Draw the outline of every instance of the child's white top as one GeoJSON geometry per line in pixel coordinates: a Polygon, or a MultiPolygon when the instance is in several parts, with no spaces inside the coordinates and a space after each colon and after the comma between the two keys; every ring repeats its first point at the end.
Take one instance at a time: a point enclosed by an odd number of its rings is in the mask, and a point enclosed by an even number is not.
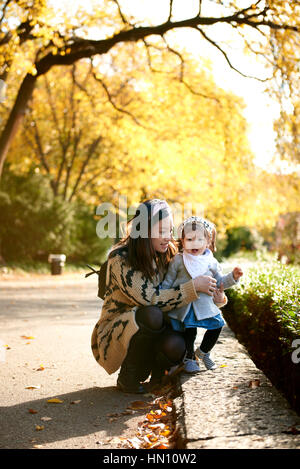
{"type": "Polygon", "coordinates": [[[210,265],[214,263],[215,259],[212,253],[209,249],[206,249],[204,253],[196,256],[192,254],[188,253],[184,250],[183,253],[183,259],[184,265],[186,269],[192,278],[194,278],[200,275],[205,275],[210,265]]]}
{"type": "MultiPolygon", "coordinates": [[[[234,280],[232,272],[223,276],[219,263],[208,248],[201,256],[193,256],[187,253],[178,253],[171,259],[166,276],[161,284],[161,288],[166,289],[177,286],[190,280],[199,275],[208,275],[217,279],[217,287],[223,282],[224,289],[229,288],[238,283],[234,280]]],[[[193,301],[193,307],[196,318],[200,320],[216,316],[220,311],[214,302],[213,297],[207,294],[198,292],[198,300],[193,301]]],[[[190,304],[187,305],[169,312],[168,315],[183,322],[185,317],[189,310],[190,304]]]]}

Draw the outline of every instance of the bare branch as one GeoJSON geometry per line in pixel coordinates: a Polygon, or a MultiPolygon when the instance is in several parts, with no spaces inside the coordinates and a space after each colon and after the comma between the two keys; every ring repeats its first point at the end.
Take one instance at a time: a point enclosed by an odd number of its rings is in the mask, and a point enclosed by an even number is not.
{"type": "Polygon", "coordinates": [[[79,82],[76,77],[76,70],[74,66],[72,69],[72,78],[73,82],[79,89],[85,93],[90,100],[93,106],[93,108],[95,104],[93,95],[90,94],[86,88],[86,84],[88,79],[91,74],[92,68],[92,63],[90,67],[90,68],[87,73],[87,74],[82,83],[79,82]]]}
{"type": "Polygon", "coordinates": [[[269,80],[271,78],[267,78],[263,79],[250,75],[245,74],[232,65],[225,51],[214,41],[205,34],[203,30],[198,27],[194,28],[199,31],[205,39],[220,51],[224,57],[226,61],[230,67],[232,69],[238,73],[242,76],[246,78],[249,78],[257,80],[261,82],[265,82],[269,80]]]}
{"type": "Polygon", "coordinates": [[[11,1],[12,0],[6,0],[6,1],[2,9],[2,14],[0,20],[0,24],[1,24],[5,16],[6,9],[11,1]]]}
{"type": "Polygon", "coordinates": [[[168,22],[172,21],[171,20],[173,9],[173,0],[169,0],[170,4],[169,5],[169,15],[167,21],[168,22]]]}
{"type": "MultiPolygon", "coordinates": [[[[86,181],[80,187],[80,192],[85,192],[86,189],[89,185],[89,188],[93,186],[92,182],[94,182],[98,176],[102,175],[102,174],[106,171],[104,170],[108,168],[101,168],[101,170],[95,173],[86,181]]],[[[77,185],[77,189],[78,191],[78,187],[77,185]]]]}
{"type": "Polygon", "coordinates": [[[141,124],[139,120],[130,112],[129,111],[119,107],[114,101],[110,92],[107,86],[101,78],[96,74],[94,70],[93,69],[92,73],[95,80],[100,83],[105,92],[107,97],[113,108],[119,112],[123,113],[127,115],[133,119],[136,124],[144,128],[147,128],[142,124],[141,124]]]}
{"type": "Polygon", "coordinates": [[[200,17],[201,16],[202,4],[202,0],[199,0],[199,6],[198,15],[196,15],[200,17]]]}
{"type": "Polygon", "coordinates": [[[119,14],[124,24],[129,24],[127,20],[122,12],[120,5],[118,1],[119,0],[113,0],[113,1],[117,6],[119,14]]]}
{"type": "Polygon", "coordinates": [[[262,56],[271,66],[275,67],[277,65],[269,59],[264,53],[258,50],[255,50],[253,47],[245,37],[245,36],[242,31],[238,30],[237,31],[237,32],[242,38],[249,50],[254,54],[258,56],[262,56]]]}
{"type": "Polygon", "coordinates": [[[38,129],[37,124],[35,120],[33,120],[34,126],[34,133],[33,137],[35,140],[36,144],[35,146],[31,139],[29,129],[25,128],[24,135],[25,140],[27,143],[33,150],[40,161],[42,166],[50,177],[49,181],[54,194],[55,196],[57,193],[57,188],[54,181],[53,181],[51,173],[42,144],[41,138],[38,129]]]}
{"type": "Polygon", "coordinates": [[[75,194],[81,179],[85,172],[85,170],[91,158],[95,152],[100,142],[103,138],[101,135],[94,139],[93,141],[90,145],[90,146],[85,159],[83,162],[79,173],[70,196],[69,201],[71,201],[71,200],[75,194]]]}
{"type": "Polygon", "coordinates": [[[218,98],[211,96],[206,95],[203,93],[196,91],[185,81],[184,76],[185,66],[185,62],[183,56],[177,51],[170,47],[166,40],[164,38],[168,51],[172,53],[177,56],[180,60],[180,70],[179,81],[193,94],[204,98],[207,99],[216,100],[214,101],[219,102],[218,98]]]}
{"type": "Polygon", "coordinates": [[[147,58],[148,65],[150,70],[155,73],[164,73],[163,71],[156,69],[153,68],[152,64],[150,48],[153,48],[162,51],[163,49],[155,45],[151,44],[150,44],[145,40],[147,39],[142,39],[143,42],[146,48],[147,58]]]}

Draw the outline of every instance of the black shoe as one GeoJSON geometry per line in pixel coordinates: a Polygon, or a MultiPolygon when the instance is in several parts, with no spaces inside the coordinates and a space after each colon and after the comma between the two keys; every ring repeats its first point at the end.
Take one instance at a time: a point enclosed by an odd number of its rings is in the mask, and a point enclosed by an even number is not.
{"type": "Polygon", "coordinates": [[[176,365],[177,365],[167,358],[162,352],[158,352],[157,356],[156,354],[155,364],[152,370],[151,378],[149,384],[150,389],[158,387],[161,387],[168,382],[169,378],[169,374],[165,372],[176,365]]]}
{"type": "Polygon", "coordinates": [[[143,394],[148,392],[144,386],[141,383],[147,379],[152,369],[154,360],[152,357],[154,344],[155,340],[160,336],[165,327],[158,331],[150,331],[143,327],[141,327],[137,333],[131,338],[127,354],[121,366],[120,372],[117,381],[117,387],[122,391],[128,393],[134,393],[143,394]]]}
{"type": "Polygon", "coordinates": [[[148,392],[142,384],[138,382],[136,383],[122,383],[122,382],[119,377],[117,381],[117,388],[123,392],[125,393],[129,393],[144,394],[148,392]]]}

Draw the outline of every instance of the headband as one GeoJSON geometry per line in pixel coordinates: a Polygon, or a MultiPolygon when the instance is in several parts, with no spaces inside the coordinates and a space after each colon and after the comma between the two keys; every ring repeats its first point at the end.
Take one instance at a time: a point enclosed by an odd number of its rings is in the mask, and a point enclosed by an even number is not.
{"type": "Polygon", "coordinates": [[[199,226],[204,227],[208,232],[211,237],[214,228],[213,224],[201,217],[195,216],[191,216],[185,220],[179,225],[178,230],[178,237],[182,238],[182,232],[184,228],[187,224],[195,224],[199,226]]]}
{"type": "Polygon", "coordinates": [[[167,215],[171,219],[173,224],[172,212],[169,204],[165,200],[157,199],[152,199],[152,200],[145,202],[140,203],[136,210],[137,215],[130,221],[131,227],[130,235],[135,238],[140,236],[144,238],[144,237],[148,237],[148,229],[149,215],[151,218],[151,229],[159,220],[158,214],[160,211],[164,212],[163,220],[167,215]]]}
{"type": "Polygon", "coordinates": [[[169,205],[165,200],[157,199],[153,199],[150,203],[151,206],[153,206],[153,209],[152,216],[155,216],[160,210],[164,210],[168,212],[171,217],[171,209],[169,205]]]}

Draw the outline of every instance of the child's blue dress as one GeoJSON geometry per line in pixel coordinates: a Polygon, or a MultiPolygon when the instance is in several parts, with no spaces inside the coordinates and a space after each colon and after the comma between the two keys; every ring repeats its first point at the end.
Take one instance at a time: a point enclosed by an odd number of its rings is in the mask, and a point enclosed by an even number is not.
{"type": "Polygon", "coordinates": [[[197,320],[193,309],[193,305],[191,304],[188,312],[183,322],[176,319],[171,318],[171,324],[174,330],[182,332],[187,328],[191,328],[200,327],[208,330],[213,329],[218,329],[224,326],[225,322],[221,313],[213,317],[200,320],[197,320]]]}

